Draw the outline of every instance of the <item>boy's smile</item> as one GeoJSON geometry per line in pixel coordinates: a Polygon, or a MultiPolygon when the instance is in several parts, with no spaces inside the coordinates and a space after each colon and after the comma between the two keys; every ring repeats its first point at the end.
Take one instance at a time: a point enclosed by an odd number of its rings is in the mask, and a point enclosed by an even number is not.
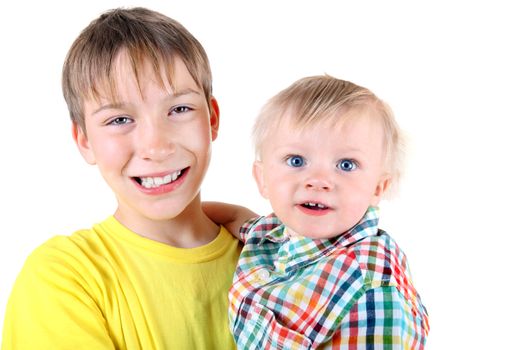
{"type": "Polygon", "coordinates": [[[146,64],[137,81],[127,55],[121,53],[115,63],[113,73],[117,96],[113,99],[108,98],[110,94],[103,90],[100,99],[93,98],[85,101],[85,114],[86,136],[81,129],[76,131],[77,144],[87,162],[97,164],[104,178],[117,196],[118,206],[115,217],[131,229],[140,234],[153,230],[149,223],[170,220],[189,220],[192,210],[200,210],[199,200],[199,190],[208,166],[211,154],[211,141],[217,137],[219,118],[215,100],[207,101],[203,92],[194,81],[182,60],[176,58],[171,85],[163,75],[160,84],[150,64],[146,64]]]}
{"type": "Polygon", "coordinates": [[[348,112],[340,117],[341,121],[336,124],[325,121],[303,127],[299,127],[291,122],[289,116],[284,116],[283,121],[264,141],[261,151],[261,160],[254,163],[254,174],[262,195],[269,200],[276,215],[284,223],[291,234],[315,238],[329,238],[343,233],[359,222],[369,206],[377,205],[388,183],[388,178],[385,173],[384,163],[383,131],[379,122],[366,110],[348,112]]]}
{"type": "Polygon", "coordinates": [[[143,191],[148,194],[152,194],[153,195],[166,193],[173,190],[182,183],[184,178],[188,172],[189,167],[173,172],[169,172],[165,174],[150,174],[152,175],[133,177],[133,178],[137,184],[139,190],[143,191]]]}

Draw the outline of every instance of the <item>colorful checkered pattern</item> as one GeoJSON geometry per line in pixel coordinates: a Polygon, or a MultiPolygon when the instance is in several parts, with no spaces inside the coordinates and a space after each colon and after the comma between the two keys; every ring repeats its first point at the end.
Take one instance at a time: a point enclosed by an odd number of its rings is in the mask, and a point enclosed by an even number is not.
{"type": "Polygon", "coordinates": [[[245,244],[229,295],[230,301],[230,326],[239,349],[423,349],[429,328],[427,313],[412,283],[405,255],[389,235],[378,228],[378,209],[370,207],[359,223],[346,233],[331,239],[312,239],[301,237],[287,237],[285,226],[273,215],[252,219],[241,228],[241,235],[245,244]]]}

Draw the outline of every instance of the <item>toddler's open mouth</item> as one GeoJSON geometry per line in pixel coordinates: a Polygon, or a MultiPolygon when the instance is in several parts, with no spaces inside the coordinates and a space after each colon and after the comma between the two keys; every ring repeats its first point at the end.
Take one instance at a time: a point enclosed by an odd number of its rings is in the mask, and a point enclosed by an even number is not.
{"type": "Polygon", "coordinates": [[[325,205],[320,203],[310,202],[306,202],[300,205],[302,206],[302,207],[307,209],[314,210],[324,210],[329,209],[329,207],[325,205]]]}

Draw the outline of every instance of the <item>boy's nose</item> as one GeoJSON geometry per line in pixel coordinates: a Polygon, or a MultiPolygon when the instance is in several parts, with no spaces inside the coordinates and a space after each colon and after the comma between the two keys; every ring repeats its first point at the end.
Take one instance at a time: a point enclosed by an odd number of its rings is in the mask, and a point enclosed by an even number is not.
{"type": "Polygon", "coordinates": [[[147,160],[158,161],[164,160],[174,153],[175,149],[174,143],[167,130],[164,129],[160,126],[149,127],[139,135],[139,153],[140,157],[147,160]]]}

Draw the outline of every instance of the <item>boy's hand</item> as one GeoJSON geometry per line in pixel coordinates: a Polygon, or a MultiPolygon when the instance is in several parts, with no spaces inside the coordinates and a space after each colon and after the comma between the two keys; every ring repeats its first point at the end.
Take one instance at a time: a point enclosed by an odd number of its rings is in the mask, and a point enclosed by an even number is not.
{"type": "Polygon", "coordinates": [[[257,214],[245,207],[237,205],[218,202],[204,201],[206,202],[202,202],[202,207],[206,215],[213,221],[218,224],[222,225],[237,238],[240,239],[239,229],[248,219],[259,216],[257,214]]]}

